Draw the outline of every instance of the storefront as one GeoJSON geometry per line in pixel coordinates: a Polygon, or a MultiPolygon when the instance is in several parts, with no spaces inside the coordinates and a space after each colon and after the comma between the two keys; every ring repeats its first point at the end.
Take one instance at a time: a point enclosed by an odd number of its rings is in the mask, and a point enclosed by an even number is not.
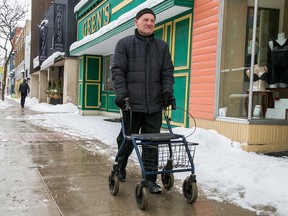
{"type": "Polygon", "coordinates": [[[194,12],[192,58],[192,65],[190,97],[190,110],[196,118],[198,127],[215,129],[222,134],[247,145],[243,145],[244,149],[248,151],[267,152],[288,151],[288,132],[287,107],[288,90],[287,86],[288,42],[285,38],[280,41],[280,38],[286,31],[288,35],[288,0],[270,0],[223,0],[206,2],[194,1],[194,12]],[[270,48],[274,42],[274,50],[270,48]],[[202,49],[198,48],[201,43],[202,49]],[[277,66],[276,60],[280,62],[277,66]]]}
{"type": "MultiPolygon", "coordinates": [[[[76,21],[74,11],[74,7],[80,1],[76,0],[54,0],[44,13],[39,24],[37,24],[38,28],[37,30],[39,35],[38,41],[31,42],[39,45],[37,55],[33,60],[33,65],[31,75],[31,96],[39,99],[39,102],[47,102],[56,105],[56,104],[69,103],[77,104],[77,84],[76,86],[78,75],[78,58],[72,57],[70,56],[69,51],[70,46],[76,39],[76,21]]],[[[37,2],[32,2],[35,4],[35,8],[43,6],[39,6],[37,2]]],[[[34,16],[39,16],[39,13],[34,16]]]]}
{"type": "MultiPolygon", "coordinates": [[[[195,127],[192,117],[181,109],[188,110],[196,120],[197,127],[213,129],[224,135],[247,145],[242,146],[247,151],[267,152],[288,151],[288,126],[287,113],[288,83],[285,77],[287,70],[284,59],[280,68],[282,76],[278,76],[279,70],[275,74],[275,56],[269,47],[270,41],[276,41],[280,32],[287,32],[288,37],[288,0],[276,0],[272,2],[268,0],[232,0],[206,1],[162,0],[100,1],[82,1],[75,8],[78,25],[78,39],[70,48],[71,55],[79,56],[79,89],[78,108],[83,115],[99,113],[104,114],[118,114],[118,109],[113,102],[115,96],[110,68],[113,60],[114,47],[119,39],[134,33],[134,26],[133,22],[136,12],[145,7],[149,7],[153,9],[157,17],[156,22],[155,35],[168,42],[175,67],[175,95],[179,109],[172,112],[173,126],[195,127]],[[251,73],[254,78],[250,81],[251,73]]],[[[281,49],[285,51],[285,45],[281,49]]]]}

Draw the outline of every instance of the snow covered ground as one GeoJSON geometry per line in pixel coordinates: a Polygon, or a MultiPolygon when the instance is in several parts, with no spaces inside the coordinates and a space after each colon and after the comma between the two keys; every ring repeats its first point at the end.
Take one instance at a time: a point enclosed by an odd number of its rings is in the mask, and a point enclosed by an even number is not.
{"type": "MultiPolygon", "coordinates": [[[[208,130],[197,128],[195,132],[186,139],[189,141],[199,143],[197,147],[194,161],[196,169],[197,184],[208,198],[220,201],[226,200],[247,209],[254,211],[260,215],[268,215],[281,216],[288,215],[288,157],[273,157],[260,154],[246,152],[241,149],[240,145],[246,145],[231,140],[221,135],[214,130],[208,130]]],[[[62,131],[71,135],[78,136],[83,138],[100,140],[108,146],[106,150],[95,145],[89,146],[89,150],[99,153],[109,155],[112,148],[116,155],[117,147],[115,140],[120,128],[120,124],[115,122],[103,121],[108,117],[100,116],[82,116],[78,114],[77,107],[72,104],[57,105],[55,106],[44,103],[38,103],[37,99],[28,97],[26,100],[26,109],[31,109],[39,112],[39,114],[24,116],[25,120],[37,125],[43,126],[52,130],[62,131]]],[[[182,134],[187,136],[193,132],[195,128],[183,128],[179,127],[173,129],[174,133],[182,134]]],[[[185,179],[189,173],[175,173],[175,178],[181,180],[185,179]]],[[[0,100],[0,110],[9,109],[9,104],[5,101],[0,100]]],[[[130,158],[137,162],[137,156],[133,153],[130,158]]],[[[181,184],[175,186],[181,189],[181,184]]],[[[19,103],[19,98],[14,100],[19,103]]]]}

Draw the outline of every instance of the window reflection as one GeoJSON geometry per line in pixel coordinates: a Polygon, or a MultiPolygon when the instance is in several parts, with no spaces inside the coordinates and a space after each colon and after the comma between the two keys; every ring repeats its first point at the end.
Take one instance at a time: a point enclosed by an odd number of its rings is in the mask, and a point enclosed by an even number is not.
{"type": "Polygon", "coordinates": [[[112,80],[112,76],[111,69],[113,61],[113,55],[108,55],[110,56],[105,56],[103,60],[104,60],[103,77],[103,87],[102,91],[113,91],[114,89],[114,84],[112,80]]]}

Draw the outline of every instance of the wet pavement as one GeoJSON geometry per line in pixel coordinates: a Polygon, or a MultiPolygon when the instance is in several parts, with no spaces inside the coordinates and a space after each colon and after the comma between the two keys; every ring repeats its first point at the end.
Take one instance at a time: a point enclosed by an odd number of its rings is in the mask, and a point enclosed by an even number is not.
{"type": "MultiPolygon", "coordinates": [[[[53,131],[49,131],[25,121],[25,115],[32,115],[37,113],[27,109],[23,109],[13,101],[8,101],[15,106],[0,111],[0,216],[6,216],[39,215],[43,216],[72,215],[78,216],[91,215],[119,216],[128,215],[163,215],[226,216],[253,216],[257,214],[225,202],[218,202],[207,199],[199,188],[198,200],[193,204],[188,204],[179,189],[175,187],[169,190],[163,189],[161,194],[148,194],[148,208],[144,211],[138,209],[135,199],[135,188],[141,177],[138,166],[132,165],[128,167],[127,179],[126,183],[120,183],[120,190],[116,197],[111,194],[108,187],[108,177],[112,166],[111,159],[112,155],[98,154],[82,148],[88,143],[96,144],[102,148],[108,148],[98,140],[83,140],[53,131]]],[[[175,186],[183,183],[175,182],[175,186]]]]}

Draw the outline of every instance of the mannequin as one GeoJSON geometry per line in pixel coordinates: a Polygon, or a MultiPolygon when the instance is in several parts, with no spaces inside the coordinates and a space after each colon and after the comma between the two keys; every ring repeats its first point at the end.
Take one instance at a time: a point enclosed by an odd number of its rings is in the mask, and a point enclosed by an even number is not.
{"type": "MultiPolygon", "coordinates": [[[[248,41],[247,54],[250,55],[252,54],[252,40],[250,40],[248,41]]],[[[255,55],[257,55],[259,50],[259,46],[256,40],[255,45],[255,55]]]]}
{"type": "Polygon", "coordinates": [[[268,82],[270,88],[278,88],[276,87],[284,88],[288,87],[288,41],[286,37],[284,32],[279,32],[276,40],[269,41],[268,44],[271,50],[271,73],[269,73],[268,82]]]}
{"type": "MultiPolygon", "coordinates": [[[[248,43],[246,52],[245,63],[245,67],[251,67],[251,63],[252,49],[252,40],[249,40],[248,43]]],[[[257,55],[259,50],[259,46],[256,40],[255,45],[255,56],[254,61],[255,65],[257,62],[257,58],[258,60],[257,55]]]]}
{"type": "MultiPolygon", "coordinates": [[[[278,33],[278,35],[276,41],[278,44],[282,46],[286,41],[288,39],[285,37],[285,33],[283,32],[282,32],[278,33]]],[[[273,50],[273,41],[274,40],[268,42],[268,43],[271,50],[273,50]]]]}
{"type": "MultiPolygon", "coordinates": [[[[253,33],[253,32],[250,28],[248,35],[247,42],[246,40],[247,45],[245,46],[247,46],[245,52],[245,67],[250,68],[251,66],[252,51],[253,33]]],[[[254,59],[254,64],[255,64],[259,63],[257,62],[258,58],[259,46],[257,42],[257,39],[255,42],[254,59]]]]}
{"type": "MultiPolygon", "coordinates": [[[[253,91],[266,91],[265,87],[265,83],[267,79],[268,70],[266,66],[259,66],[259,64],[255,64],[257,65],[254,65],[253,85],[253,91]]],[[[248,69],[246,70],[246,74],[250,79],[250,69],[248,69]]]]}

